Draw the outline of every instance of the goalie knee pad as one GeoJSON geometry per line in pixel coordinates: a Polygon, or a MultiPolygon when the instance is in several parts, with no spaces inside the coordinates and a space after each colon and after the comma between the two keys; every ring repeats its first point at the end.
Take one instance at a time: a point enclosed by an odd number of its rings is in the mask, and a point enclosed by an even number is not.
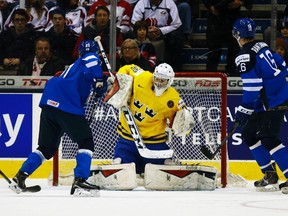
{"type": "Polygon", "coordinates": [[[79,148],[80,149],[87,149],[92,151],[93,153],[94,149],[94,145],[93,138],[91,137],[86,139],[85,139],[78,142],[79,148]]]}

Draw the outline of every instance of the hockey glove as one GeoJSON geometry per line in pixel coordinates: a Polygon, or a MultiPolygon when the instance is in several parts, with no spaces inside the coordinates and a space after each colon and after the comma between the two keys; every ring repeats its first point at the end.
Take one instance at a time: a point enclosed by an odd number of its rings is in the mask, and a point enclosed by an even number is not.
{"type": "Polygon", "coordinates": [[[94,92],[96,93],[96,97],[98,97],[98,98],[103,96],[106,93],[108,85],[107,82],[108,76],[104,76],[100,79],[96,79],[93,88],[94,86],[94,92]]]}
{"type": "Polygon", "coordinates": [[[237,110],[235,118],[235,122],[239,124],[239,128],[240,128],[246,125],[250,117],[254,110],[248,109],[244,107],[240,106],[237,109],[237,110]]]}

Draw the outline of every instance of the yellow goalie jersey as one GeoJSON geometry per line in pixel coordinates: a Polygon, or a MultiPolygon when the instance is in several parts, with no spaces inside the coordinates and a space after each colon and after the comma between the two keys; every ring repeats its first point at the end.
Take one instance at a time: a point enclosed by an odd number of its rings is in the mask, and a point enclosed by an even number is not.
{"type": "MultiPolygon", "coordinates": [[[[173,122],[173,119],[177,111],[183,107],[184,103],[179,94],[173,87],[169,87],[162,95],[157,97],[153,89],[153,74],[148,71],[144,71],[136,65],[126,65],[119,69],[118,73],[121,73],[133,76],[134,81],[133,84],[132,94],[130,102],[130,108],[141,135],[145,143],[150,144],[155,144],[165,142],[165,130],[167,123],[167,119],[169,119],[169,122],[173,122]]],[[[120,120],[117,131],[124,138],[129,140],[133,140],[130,131],[129,127],[126,122],[124,115],[121,112],[120,120]]]]}

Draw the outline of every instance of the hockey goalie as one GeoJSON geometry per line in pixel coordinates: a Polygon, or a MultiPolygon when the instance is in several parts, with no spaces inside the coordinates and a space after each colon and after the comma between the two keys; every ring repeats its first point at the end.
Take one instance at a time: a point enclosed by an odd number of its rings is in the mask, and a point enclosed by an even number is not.
{"type": "Polygon", "coordinates": [[[187,107],[177,91],[171,86],[174,80],[175,74],[171,66],[164,62],[156,67],[154,72],[145,71],[136,65],[126,65],[119,69],[112,88],[107,95],[104,101],[122,111],[117,130],[119,137],[115,148],[114,159],[118,164],[111,165],[111,169],[113,169],[116,176],[105,177],[104,171],[109,169],[109,165],[104,167],[97,167],[94,173],[95,181],[104,183],[104,188],[123,189],[132,189],[137,186],[133,180],[130,186],[125,185],[121,186],[122,183],[126,182],[129,176],[135,179],[135,174],[145,176],[144,182],[144,186],[149,189],[170,190],[199,190],[206,189],[210,190],[215,188],[216,170],[199,166],[193,168],[179,165],[165,165],[165,161],[171,159],[172,155],[162,153],[166,151],[172,151],[166,143],[167,137],[165,131],[168,121],[175,136],[184,136],[190,132],[195,123],[192,114],[187,107]],[[169,178],[174,181],[167,181],[167,175],[171,175],[176,178],[169,178]],[[172,173],[183,173],[178,176],[172,173]],[[133,164],[133,166],[127,166],[127,164],[133,164]],[[102,178],[106,178],[105,182],[102,178]],[[144,154],[145,151],[149,153],[144,154]]]}

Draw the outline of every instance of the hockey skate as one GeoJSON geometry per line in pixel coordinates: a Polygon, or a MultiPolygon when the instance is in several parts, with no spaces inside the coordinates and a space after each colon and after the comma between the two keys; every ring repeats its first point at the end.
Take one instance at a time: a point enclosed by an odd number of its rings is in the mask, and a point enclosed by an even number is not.
{"type": "Polygon", "coordinates": [[[266,171],[264,177],[260,180],[254,182],[254,186],[256,187],[256,191],[262,192],[277,191],[279,190],[278,183],[279,178],[276,171],[272,170],[274,171],[266,171]]]}
{"type": "Polygon", "coordinates": [[[85,179],[81,178],[75,178],[72,185],[71,189],[70,194],[76,196],[96,197],[98,197],[100,196],[100,191],[99,193],[100,188],[99,186],[92,184],[86,181],[85,179]]]}
{"type": "Polygon", "coordinates": [[[283,194],[288,194],[288,179],[286,182],[279,184],[279,188],[283,194]]]}
{"type": "Polygon", "coordinates": [[[26,188],[25,181],[28,176],[28,174],[21,171],[20,170],[12,180],[10,184],[9,183],[9,188],[13,191],[18,194],[22,192],[39,192],[41,189],[42,188],[38,185],[31,186],[26,188]]]}

